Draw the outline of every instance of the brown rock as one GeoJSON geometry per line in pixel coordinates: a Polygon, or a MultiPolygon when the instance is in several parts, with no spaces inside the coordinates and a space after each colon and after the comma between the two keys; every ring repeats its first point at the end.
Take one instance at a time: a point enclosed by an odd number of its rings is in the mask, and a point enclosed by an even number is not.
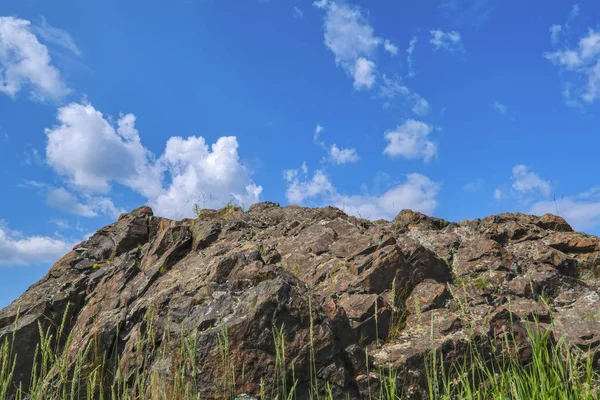
{"type": "Polygon", "coordinates": [[[18,300],[0,312],[0,341],[15,335],[19,355],[13,380],[28,385],[40,325],[54,335],[69,304],[65,328],[72,338],[66,354],[73,357],[96,337],[99,352],[119,350],[111,355],[110,365],[118,365],[127,377],[137,369],[136,358],[151,317],[157,338],[173,338],[173,342],[157,339],[156,352],[148,356],[147,366],[172,385],[181,356],[177,346],[183,325],[187,339],[196,337],[195,367],[199,374],[198,391],[204,400],[224,397],[217,384],[227,372],[235,374],[238,395],[259,396],[261,378],[270,379],[276,360],[273,334],[279,330],[285,344],[289,387],[293,364],[299,398],[308,398],[311,369],[310,341],[312,336],[315,372],[321,388],[329,381],[334,398],[358,399],[378,392],[379,376],[373,372],[393,366],[410,397],[427,399],[424,359],[434,350],[442,352],[448,364],[461,361],[470,345],[487,350],[490,341],[499,345],[509,334],[518,355],[524,362],[532,355],[528,335],[533,320],[557,338],[565,335],[568,341],[591,354],[600,347],[600,304],[599,291],[600,239],[573,231],[562,218],[549,215],[538,217],[513,212],[457,224],[403,209],[392,222],[353,218],[334,207],[315,209],[266,202],[253,205],[247,212],[229,205],[220,210],[203,210],[199,219],[178,221],[155,217],[148,207],[140,207],[99,231],[59,260],[42,280],[33,285],[18,300]],[[225,369],[217,341],[226,329],[229,343],[228,364],[233,371],[225,369]],[[20,321],[14,323],[20,308],[20,321]]]}

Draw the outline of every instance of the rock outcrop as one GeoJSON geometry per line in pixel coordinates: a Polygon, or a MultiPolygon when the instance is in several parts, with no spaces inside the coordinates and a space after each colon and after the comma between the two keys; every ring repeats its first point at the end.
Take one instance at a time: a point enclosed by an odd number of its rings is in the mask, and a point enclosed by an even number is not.
{"type": "Polygon", "coordinates": [[[229,362],[238,392],[258,397],[261,379],[271,379],[276,364],[273,331],[281,328],[289,376],[296,378],[298,398],[308,391],[312,373],[323,383],[328,382],[336,398],[366,399],[382,368],[394,367],[407,393],[425,398],[424,355],[435,349],[446,354],[446,359],[459,358],[468,341],[490,339],[510,330],[524,360],[529,350],[525,328],[534,321],[594,356],[600,343],[600,238],[573,231],[563,219],[554,215],[535,216],[507,213],[457,224],[405,210],[391,222],[356,219],[335,208],[313,209],[259,202],[246,211],[230,206],[220,210],[203,210],[197,220],[174,221],[153,216],[152,210],[144,206],[120,217],[116,223],[103,228],[58,261],[43,278],[0,313],[0,341],[15,334],[18,357],[14,381],[28,384],[39,332],[38,323],[43,330],[56,331],[66,311],[65,330],[71,334],[66,353],[74,355],[95,339],[99,351],[110,356],[126,376],[137,368],[135,354],[150,317],[157,339],[153,345],[169,357],[160,360],[151,357],[145,361],[167,381],[173,381],[178,352],[160,339],[166,335],[178,342],[183,331],[195,339],[195,359],[199,391],[205,400],[219,397],[214,384],[226,373],[217,341],[226,330],[229,362]]]}

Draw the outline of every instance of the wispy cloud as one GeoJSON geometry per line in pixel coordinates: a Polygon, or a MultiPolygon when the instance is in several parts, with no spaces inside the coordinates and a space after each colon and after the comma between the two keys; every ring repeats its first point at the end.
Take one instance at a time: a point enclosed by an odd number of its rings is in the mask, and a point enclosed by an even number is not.
{"type": "Polygon", "coordinates": [[[52,63],[47,47],[39,42],[32,29],[32,25],[29,21],[12,17],[0,17],[0,91],[12,97],[16,96],[20,91],[27,90],[34,100],[54,100],[67,95],[71,91],[64,82],[59,71],[52,63]]]}
{"type": "Polygon", "coordinates": [[[335,143],[330,146],[327,145],[321,136],[325,129],[322,125],[318,124],[317,123],[314,133],[313,139],[314,143],[323,148],[327,152],[327,156],[324,160],[338,165],[357,162],[360,158],[355,148],[341,148],[335,143]]]}
{"type": "Polygon", "coordinates": [[[495,3],[491,0],[445,0],[437,7],[447,18],[452,20],[453,23],[460,25],[472,25],[476,27],[480,27],[488,21],[492,14],[495,3]]]}
{"type": "Polygon", "coordinates": [[[429,40],[433,47],[434,51],[443,50],[450,52],[464,52],[464,50],[460,34],[458,31],[453,31],[445,32],[441,30],[437,29],[438,30],[430,30],[430,34],[431,36],[429,40]]]}
{"type": "Polygon", "coordinates": [[[569,36],[563,33],[580,13],[579,5],[573,5],[567,17],[567,21],[564,26],[558,25],[551,25],[550,30],[551,41],[556,50],[546,52],[542,55],[558,68],[564,80],[563,93],[566,103],[571,106],[594,103],[600,96],[600,32],[590,27],[586,34],[578,38],[577,43],[570,43],[569,36]]]}
{"type": "Polygon", "coordinates": [[[31,25],[31,31],[48,44],[54,44],[68,51],[78,57],[82,57],[82,53],[69,33],[63,30],[49,24],[45,17],[41,17],[40,21],[31,25]]]}
{"type": "Polygon", "coordinates": [[[492,104],[492,108],[497,112],[501,114],[506,114],[508,110],[506,105],[498,101],[494,101],[492,104]]]}
{"type": "Polygon", "coordinates": [[[413,55],[417,42],[418,41],[417,36],[413,36],[406,51],[407,53],[407,64],[408,72],[407,76],[410,77],[414,77],[415,75],[414,67],[413,62],[413,55]]]}
{"type": "Polygon", "coordinates": [[[479,178],[468,183],[463,186],[463,189],[468,192],[475,192],[480,191],[483,187],[485,183],[484,179],[479,178]]]}

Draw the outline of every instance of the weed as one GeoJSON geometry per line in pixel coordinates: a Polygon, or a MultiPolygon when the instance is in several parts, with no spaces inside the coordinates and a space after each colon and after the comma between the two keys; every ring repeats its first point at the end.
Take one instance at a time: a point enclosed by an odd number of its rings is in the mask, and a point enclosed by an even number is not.
{"type": "Polygon", "coordinates": [[[484,290],[488,287],[488,281],[483,277],[479,277],[475,279],[473,283],[475,287],[484,290]]]}
{"type": "Polygon", "coordinates": [[[163,275],[167,272],[167,268],[166,264],[163,263],[160,267],[159,270],[159,274],[163,275]]]}

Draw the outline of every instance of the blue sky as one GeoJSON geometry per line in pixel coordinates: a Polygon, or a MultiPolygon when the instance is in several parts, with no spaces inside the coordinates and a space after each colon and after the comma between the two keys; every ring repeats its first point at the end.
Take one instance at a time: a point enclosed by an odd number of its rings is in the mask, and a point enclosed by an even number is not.
{"type": "Polygon", "coordinates": [[[115,220],[119,213],[149,203],[158,215],[174,218],[191,216],[193,203],[217,209],[233,198],[244,207],[262,200],[311,206],[334,205],[361,217],[391,219],[404,207],[456,221],[508,211],[561,214],[578,230],[600,234],[600,183],[598,163],[600,84],[600,4],[595,1],[503,1],[481,0],[333,1],[243,0],[121,1],[83,2],[79,1],[3,0],[0,6],[0,210],[0,306],[7,304],[46,272],[52,263],[95,230],[115,220]]]}

